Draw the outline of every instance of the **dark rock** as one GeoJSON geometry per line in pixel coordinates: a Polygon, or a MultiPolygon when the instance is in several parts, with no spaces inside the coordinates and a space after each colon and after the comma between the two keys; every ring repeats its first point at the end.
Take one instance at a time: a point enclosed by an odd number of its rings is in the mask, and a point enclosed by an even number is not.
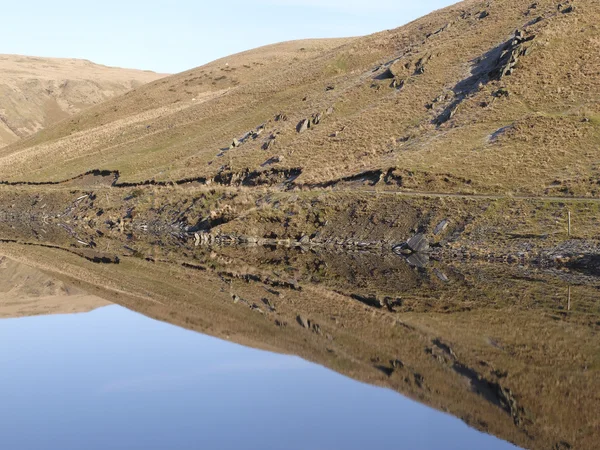
{"type": "Polygon", "coordinates": [[[395,360],[390,361],[391,365],[394,369],[399,369],[404,367],[404,364],[399,359],[395,359],[395,360]]]}
{"type": "Polygon", "coordinates": [[[374,307],[378,309],[380,309],[384,306],[380,300],[374,295],[367,296],[356,294],[351,294],[351,298],[352,298],[368,306],[374,307]]]}
{"type": "Polygon", "coordinates": [[[409,249],[416,253],[421,253],[429,251],[430,246],[428,238],[422,233],[418,233],[407,241],[407,245],[409,249]]]}
{"type": "Polygon", "coordinates": [[[274,305],[269,299],[263,297],[262,302],[268,307],[269,311],[274,312],[276,309],[274,305]]]}
{"type": "Polygon", "coordinates": [[[309,320],[300,315],[298,315],[297,318],[297,322],[304,328],[308,329],[310,328],[310,324],[309,320]]]}
{"type": "Polygon", "coordinates": [[[263,144],[262,149],[265,150],[269,150],[274,144],[276,140],[276,136],[272,136],[263,144]]]}
{"type": "Polygon", "coordinates": [[[429,263],[429,257],[427,254],[421,253],[414,253],[407,258],[407,263],[412,266],[418,268],[425,268],[429,263]]]}
{"type": "Polygon", "coordinates": [[[434,273],[437,277],[439,279],[443,282],[449,282],[449,278],[442,272],[438,269],[434,269],[433,271],[434,273]]]}
{"type": "Polygon", "coordinates": [[[399,90],[403,88],[405,84],[405,80],[403,79],[394,78],[394,79],[391,84],[391,87],[394,88],[399,89],[399,90]]]}
{"type": "Polygon", "coordinates": [[[487,11],[483,11],[478,15],[479,19],[483,19],[489,16],[491,14],[487,11]]]}
{"type": "Polygon", "coordinates": [[[298,133],[302,133],[309,129],[310,127],[311,121],[308,119],[304,119],[300,121],[297,126],[296,129],[298,133]]]}
{"type": "Polygon", "coordinates": [[[431,60],[432,56],[428,54],[420,58],[417,62],[415,66],[415,70],[414,74],[416,75],[420,75],[425,73],[425,65],[431,60]]]}
{"type": "Polygon", "coordinates": [[[435,227],[434,231],[434,235],[438,235],[447,229],[448,225],[449,225],[449,221],[448,219],[444,219],[435,227]]]}
{"type": "Polygon", "coordinates": [[[497,98],[506,97],[508,98],[510,96],[510,92],[506,89],[502,88],[500,88],[492,94],[493,96],[497,98]]]}

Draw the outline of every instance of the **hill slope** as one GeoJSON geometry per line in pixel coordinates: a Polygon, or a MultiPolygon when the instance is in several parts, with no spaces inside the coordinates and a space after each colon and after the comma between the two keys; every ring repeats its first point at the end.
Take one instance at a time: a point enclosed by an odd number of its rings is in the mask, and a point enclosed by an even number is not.
{"type": "Polygon", "coordinates": [[[469,0],[430,15],[398,29],[302,51],[282,64],[268,62],[254,70],[261,48],[240,60],[238,55],[140,88],[125,96],[110,101],[0,152],[0,177],[5,180],[61,180],[94,169],[119,170],[124,181],[175,180],[193,177],[214,177],[224,170],[236,173],[258,170],[268,161],[277,167],[301,169],[300,183],[322,183],[369,169],[396,169],[403,185],[422,190],[496,192],[561,195],[568,194],[596,196],[599,163],[595,150],[600,142],[600,54],[599,3],[589,0],[573,3],[544,0],[531,4],[516,0],[486,2],[469,0]],[[301,133],[296,132],[300,121],[318,116],[318,124],[301,133]],[[244,142],[238,147],[227,151],[234,138],[244,142]],[[242,139],[251,130],[256,132],[256,139],[242,139]]]}
{"type": "Polygon", "coordinates": [[[0,255],[0,319],[25,317],[52,314],[67,314],[87,312],[111,304],[98,297],[89,295],[79,289],[69,285],[39,270],[0,255]]]}
{"type": "Polygon", "coordinates": [[[85,60],[31,57],[16,55],[0,55],[0,147],[14,142],[81,111],[87,107],[101,103],[108,99],[122,94],[131,89],[164,76],[153,72],[109,67],[98,65],[85,60]]]}

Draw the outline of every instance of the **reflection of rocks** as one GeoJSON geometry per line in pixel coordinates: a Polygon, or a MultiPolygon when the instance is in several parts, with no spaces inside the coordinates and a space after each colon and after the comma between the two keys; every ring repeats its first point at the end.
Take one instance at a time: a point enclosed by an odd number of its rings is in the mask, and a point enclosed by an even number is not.
{"type": "MultiPolygon", "coordinates": [[[[78,275],[108,285],[124,286],[122,292],[101,291],[107,298],[155,318],[247,345],[298,355],[362,381],[387,387],[463,419],[470,425],[527,448],[550,448],[563,440],[575,448],[591,448],[597,393],[600,389],[593,364],[598,344],[597,288],[580,283],[572,288],[570,304],[563,275],[524,267],[480,264],[464,265],[453,260],[449,266],[432,259],[423,270],[413,270],[402,259],[388,251],[358,252],[337,251],[333,248],[194,247],[195,237],[186,244],[184,240],[153,248],[153,262],[128,256],[126,265],[107,266],[101,273],[107,280],[100,279],[94,266],[67,253],[59,257],[68,259],[78,275]],[[140,293],[152,293],[152,301],[140,297],[140,293]],[[564,290],[564,300],[556,294],[564,290]],[[565,376],[574,383],[564,383],[565,376]]],[[[37,262],[44,262],[42,249],[34,249],[37,262]]],[[[443,216],[438,216],[428,230],[433,228],[443,216]]],[[[56,253],[52,253],[49,264],[55,263],[56,253]]],[[[141,246],[140,239],[129,245],[141,246]]]]}

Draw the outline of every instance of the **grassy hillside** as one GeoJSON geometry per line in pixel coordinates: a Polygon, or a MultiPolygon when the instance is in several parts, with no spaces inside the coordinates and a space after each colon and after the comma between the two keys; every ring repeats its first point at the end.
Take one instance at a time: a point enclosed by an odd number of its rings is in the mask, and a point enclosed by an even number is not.
{"type": "Polygon", "coordinates": [[[0,178],[7,180],[62,180],[93,169],[120,170],[122,181],[171,180],[202,176],[210,179],[222,171],[260,170],[263,165],[301,169],[300,183],[320,183],[372,169],[398,168],[419,179],[410,188],[422,190],[457,191],[456,183],[444,184],[450,178],[477,192],[596,196],[599,176],[596,149],[600,141],[600,30],[597,24],[600,7],[594,0],[581,0],[574,3],[543,0],[532,4],[514,0],[487,2],[469,0],[432,14],[400,28],[348,41],[310,41],[273,46],[220,60],[203,67],[147,85],[0,151],[0,178]],[[301,121],[318,116],[318,123],[300,134],[296,129],[301,121]],[[243,143],[229,151],[234,138],[243,143]],[[242,139],[251,130],[256,138],[242,139]]]}
{"type": "Polygon", "coordinates": [[[92,106],[164,76],[155,72],[108,67],[95,64],[85,60],[32,57],[16,55],[0,55],[0,147],[5,146],[92,106]]]}

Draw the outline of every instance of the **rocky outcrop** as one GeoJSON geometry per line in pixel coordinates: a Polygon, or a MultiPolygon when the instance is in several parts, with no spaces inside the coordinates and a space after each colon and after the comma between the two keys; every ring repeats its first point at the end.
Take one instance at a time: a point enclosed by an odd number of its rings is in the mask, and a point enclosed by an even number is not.
{"type": "Polygon", "coordinates": [[[495,79],[501,79],[504,77],[512,74],[519,61],[519,57],[528,55],[531,50],[531,46],[527,44],[534,39],[536,35],[526,36],[521,30],[517,30],[513,39],[509,40],[505,45],[495,66],[490,73],[490,78],[495,79]]]}

